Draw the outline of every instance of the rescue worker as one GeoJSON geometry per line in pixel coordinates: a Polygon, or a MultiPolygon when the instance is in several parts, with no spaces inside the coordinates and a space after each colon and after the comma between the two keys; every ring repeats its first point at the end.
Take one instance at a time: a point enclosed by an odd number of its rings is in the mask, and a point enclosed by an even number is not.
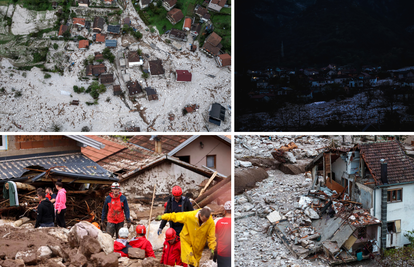
{"type": "Polygon", "coordinates": [[[215,231],[217,242],[217,267],[231,267],[231,208],[232,210],[231,200],[224,203],[225,214],[224,218],[218,220],[216,224],[215,231]]]}
{"type": "Polygon", "coordinates": [[[177,236],[175,231],[173,228],[169,228],[166,232],[166,236],[165,241],[163,245],[163,251],[161,261],[160,263],[163,264],[171,266],[175,266],[177,265],[187,267],[187,264],[183,263],[181,260],[181,244],[179,236],[177,236]]]}
{"type": "Polygon", "coordinates": [[[216,247],[215,224],[211,216],[211,212],[209,208],[205,207],[205,208],[187,212],[173,213],[169,213],[157,216],[157,220],[164,220],[182,223],[184,226],[180,235],[181,245],[181,258],[182,262],[194,267],[198,267],[206,242],[206,240],[213,257],[214,255],[214,251],[216,247]]]}
{"type": "Polygon", "coordinates": [[[53,205],[48,198],[45,197],[45,192],[42,188],[38,188],[37,191],[37,195],[40,201],[40,203],[36,209],[37,215],[36,219],[35,228],[42,227],[54,227],[55,214],[53,205]]]}
{"type": "Polygon", "coordinates": [[[127,240],[129,232],[127,228],[121,228],[119,231],[119,238],[117,238],[114,242],[114,252],[118,253],[122,256],[120,257],[128,257],[128,250],[131,246],[127,240]]]}
{"type": "Polygon", "coordinates": [[[130,217],[130,213],[126,197],[120,192],[120,187],[118,182],[114,182],[111,187],[111,193],[106,198],[103,207],[102,214],[102,218],[101,229],[107,232],[112,238],[115,233],[118,239],[118,232],[124,225],[125,217],[127,222],[127,227],[130,228],[131,224],[130,217]],[[105,226],[105,221],[108,223],[105,226]]]}
{"type": "Polygon", "coordinates": [[[146,232],[146,229],[144,225],[138,225],[137,224],[136,229],[137,236],[130,240],[129,244],[133,247],[135,248],[139,248],[145,250],[145,256],[146,258],[150,257],[154,257],[155,259],[155,256],[151,243],[147,240],[145,236],[146,232]]]}
{"type": "MultiPolygon", "coordinates": [[[[181,212],[192,211],[194,210],[189,198],[182,196],[182,190],[180,186],[174,186],[172,189],[172,193],[173,197],[169,198],[167,202],[167,205],[163,214],[170,213],[176,212],[175,213],[181,212]]],[[[183,224],[181,223],[175,223],[170,221],[169,223],[170,227],[174,229],[175,230],[177,235],[181,235],[180,234],[183,228],[183,224]]],[[[158,235],[160,235],[167,222],[166,220],[162,220],[162,221],[158,230],[158,235]]]]}

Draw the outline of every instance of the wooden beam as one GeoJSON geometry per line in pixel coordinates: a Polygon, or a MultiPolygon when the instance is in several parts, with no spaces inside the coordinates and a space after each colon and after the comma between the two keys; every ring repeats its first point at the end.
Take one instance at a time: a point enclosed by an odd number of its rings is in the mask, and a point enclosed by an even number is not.
{"type": "Polygon", "coordinates": [[[213,180],[217,174],[219,172],[215,171],[208,181],[204,188],[202,189],[199,195],[200,196],[203,194],[213,180]]]}
{"type": "MultiPolygon", "coordinates": [[[[114,182],[109,180],[105,181],[101,180],[76,180],[73,178],[65,178],[61,176],[59,177],[61,178],[63,183],[72,183],[85,184],[89,183],[90,184],[111,184],[114,182]]],[[[52,182],[52,179],[50,178],[42,177],[41,180],[42,181],[52,182]]],[[[57,178],[53,179],[56,180],[56,179],[57,178]]]]}

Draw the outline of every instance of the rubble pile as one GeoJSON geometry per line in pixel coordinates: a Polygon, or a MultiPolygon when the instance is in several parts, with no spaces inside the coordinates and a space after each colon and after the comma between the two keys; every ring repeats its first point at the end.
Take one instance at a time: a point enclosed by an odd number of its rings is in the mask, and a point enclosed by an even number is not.
{"type": "Polygon", "coordinates": [[[319,151],[323,148],[332,143],[331,139],[318,136],[277,136],[273,135],[265,136],[251,136],[247,135],[245,136],[237,135],[235,138],[235,167],[243,167],[245,168],[253,166],[250,161],[250,158],[254,157],[261,158],[273,158],[282,163],[300,163],[301,160],[308,160],[318,155],[319,151]]]}

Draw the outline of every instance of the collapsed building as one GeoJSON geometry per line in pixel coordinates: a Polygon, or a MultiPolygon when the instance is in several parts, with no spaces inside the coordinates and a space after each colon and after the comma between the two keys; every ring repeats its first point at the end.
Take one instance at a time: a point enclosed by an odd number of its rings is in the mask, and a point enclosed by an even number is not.
{"type": "Polygon", "coordinates": [[[331,264],[337,264],[371,258],[383,248],[401,247],[410,243],[403,233],[414,229],[414,224],[409,217],[414,208],[410,193],[414,188],[414,168],[413,159],[407,156],[403,145],[397,140],[361,143],[351,147],[327,147],[306,166],[312,181],[312,185],[307,195],[301,196],[299,202],[295,204],[296,209],[282,216],[276,211],[267,218],[273,223],[278,222],[274,228],[275,232],[295,256],[303,258],[316,254],[325,259],[331,264]]]}

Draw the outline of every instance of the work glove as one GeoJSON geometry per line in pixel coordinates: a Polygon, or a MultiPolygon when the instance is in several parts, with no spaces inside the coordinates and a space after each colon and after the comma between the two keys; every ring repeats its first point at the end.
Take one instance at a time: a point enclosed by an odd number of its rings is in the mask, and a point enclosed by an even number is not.
{"type": "Polygon", "coordinates": [[[105,222],[101,222],[101,230],[104,231],[106,230],[106,226],[105,222]]]}
{"type": "Polygon", "coordinates": [[[210,250],[211,252],[210,258],[211,260],[214,259],[214,255],[215,253],[213,249],[210,250]]]}
{"type": "Polygon", "coordinates": [[[158,221],[162,220],[162,215],[158,215],[156,218],[157,222],[158,221]]]}
{"type": "Polygon", "coordinates": [[[132,224],[131,221],[127,221],[127,228],[129,229],[130,228],[132,224]]]}
{"type": "Polygon", "coordinates": [[[162,233],[162,229],[159,228],[157,232],[158,236],[159,235],[162,233]]]}

